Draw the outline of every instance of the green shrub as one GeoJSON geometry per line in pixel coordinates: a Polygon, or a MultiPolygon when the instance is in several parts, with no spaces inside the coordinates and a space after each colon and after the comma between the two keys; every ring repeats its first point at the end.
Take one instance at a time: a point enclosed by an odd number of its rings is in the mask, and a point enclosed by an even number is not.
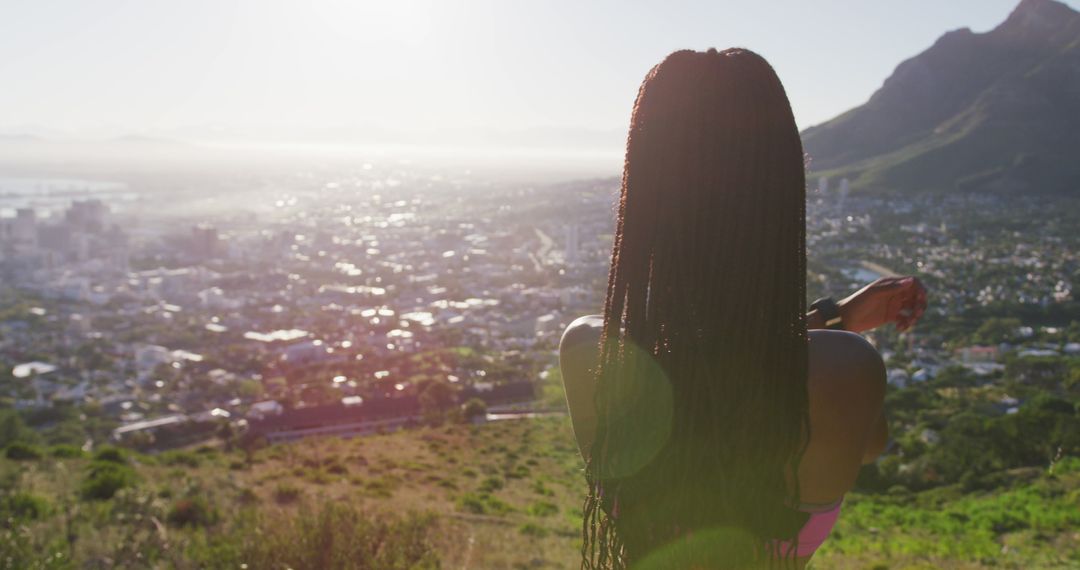
{"type": "Polygon", "coordinates": [[[20,442],[9,444],[5,451],[5,455],[8,459],[15,460],[38,460],[42,458],[43,454],[40,448],[20,442]]]}
{"type": "Polygon", "coordinates": [[[171,466],[182,466],[194,469],[199,467],[202,462],[200,456],[190,452],[178,451],[168,451],[159,455],[158,459],[161,464],[171,466]]]}
{"type": "Polygon", "coordinates": [[[507,479],[523,479],[528,477],[531,473],[530,469],[525,465],[519,464],[508,470],[505,475],[507,479]]]}
{"type": "Polygon", "coordinates": [[[273,492],[274,500],[279,504],[286,504],[296,502],[302,495],[302,490],[297,486],[287,483],[280,483],[275,488],[273,492]]]}
{"type": "Polygon", "coordinates": [[[501,515],[514,511],[513,507],[498,498],[486,493],[466,493],[457,498],[457,503],[459,510],[476,514],[488,514],[501,515]]]}
{"type": "Polygon", "coordinates": [[[485,402],[478,398],[472,398],[461,405],[461,414],[464,420],[469,421],[473,420],[475,418],[481,418],[485,416],[487,412],[487,406],[485,402]]]}
{"type": "Polygon", "coordinates": [[[0,519],[31,520],[39,519],[48,514],[50,506],[46,499],[29,493],[16,492],[0,498],[0,519]]]}
{"type": "Polygon", "coordinates": [[[104,446],[95,452],[93,459],[100,462],[108,462],[118,464],[128,464],[127,454],[121,449],[110,446],[104,446]]]}
{"type": "Polygon", "coordinates": [[[488,477],[482,482],[478,488],[480,492],[486,493],[501,489],[504,487],[504,482],[502,479],[495,477],[488,477]]]}
{"type": "Polygon", "coordinates": [[[137,476],[131,467],[107,461],[95,461],[91,466],[80,487],[80,495],[86,500],[106,500],[112,498],[119,490],[134,486],[137,481],[137,476]]]}
{"type": "Polygon", "coordinates": [[[52,446],[49,450],[50,455],[55,458],[84,458],[87,454],[80,448],[73,445],[61,444],[52,446]]]}
{"type": "Polygon", "coordinates": [[[534,492],[540,495],[549,497],[554,495],[553,491],[545,485],[544,481],[538,479],[533,482],[531,487],[534,492]]]}
{"type": "Polygon", "coordinates": [[[545,528],[532,522],[526,522],[519,527],[519,532],[524,535],[540,538],[545,536],[549,533],[545,528]]]}
{"type": "Polygon", "coordinates": [[[1064,475],[1070,473],[1080,472],[1080,457],[1073,457],[1065,457],[1053,463],[1050,469],[1050,473],[1054,475],[1064,475]]]}
{"type": "Polygon", "coordinates": [[[476,514],[484,514],[486,511],[486,503],[483,496],[472,493],[466,493],[458,498],[457,503],[459,509],[468,512],[476,514]]]}
{"type": "Polygon", "coordinates": [[[553,503],[545,501],[539,501],[541,502],[536,502],[530,505],[527,510],[528,514],[539,517],[545,517],[557,514],[559,510],[557,506],[553,503]]]}

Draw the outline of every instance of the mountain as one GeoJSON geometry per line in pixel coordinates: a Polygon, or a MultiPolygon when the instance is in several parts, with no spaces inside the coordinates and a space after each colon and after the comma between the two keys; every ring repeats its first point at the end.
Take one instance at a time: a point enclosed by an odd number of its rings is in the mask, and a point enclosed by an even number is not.
{"type": "Polygon", "coordinates": [[[901,63],[868,102],[825,123],[805,130],[801,135],[815,175],[850,178],[853,189],[909,192],[963,190],[967,191],[1048,192],[1080,194],[1080,13],[1055,0],[1023,0],[1002,24],[987,33],[975,33],[966,28],[946,33],[924,52],[901,63]]]}

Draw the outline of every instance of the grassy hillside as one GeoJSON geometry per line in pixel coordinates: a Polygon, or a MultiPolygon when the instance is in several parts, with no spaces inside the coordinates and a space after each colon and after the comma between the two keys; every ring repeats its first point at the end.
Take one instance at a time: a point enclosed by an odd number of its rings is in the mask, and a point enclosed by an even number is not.
{"type": "MultiPolygon", "coordinates": [[[[89,458],[72,448],[10,450],[0,462],[0,517],[11,521],[0,534],[0,568],[241,568],[438,568],[574,568],[580,533],[581,466],[565,417],[492,423],[482,426],[452,425],[349,440],[320,439],[262,449],[249,458],[242,453],[209,448],[146,457],[106,449],[89,458]]],[[[1069,458],[1057,463],[1053,474],[1031,469],[1003,473],[996,490],[964,494],[953,486],[913,494],[902,490],[875,496],[852,494],[834,535],[820,553],[816,568],[1076,568],[1080,561],[1080,461],[1069,458]]]]}

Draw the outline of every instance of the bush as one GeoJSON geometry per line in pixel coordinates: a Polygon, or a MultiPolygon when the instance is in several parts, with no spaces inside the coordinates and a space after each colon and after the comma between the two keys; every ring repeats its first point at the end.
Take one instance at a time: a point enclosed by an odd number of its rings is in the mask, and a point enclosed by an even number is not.
{"type": "Polygon", "coordinates": [[[0,519],[31,520],[39,519],[48,514],[50,507],[48,501],[41,497],[28,493],[17,492],[0,498],[0,519]]]}
{"type": "Polygon", "coordinates": [[[134,486],[138,480],[133,469],[126,465],[122,465],[107,461],[95,461],[91,466],[80,488],[80,495],[86,500],[107,500],[113,497],[119,490],[134,486]]]}
{"type": "Polygon", "coordinates": [[[510,505],[499,499],[486,493],[465,493],[457,499],[458,509],[475,514],[487,514],[502,515],[513,511],[514,510],[510,505]]]}
{"type": "Polygon", "coordinates": [[[158,459],[161,464],[171,466],[185,466],[191,468],[198,468],[201,464],[201,460],[200,456],[190,452],[178,451],[168,451],[161,454],[158,459]]]}
{"type": "Polygon", "coordinates": [[[528,507],[527,511],[530,515],[540,517],[547,517],[558,513],[558,507],[553,503],[545,501],[540,501],[532,504],[528,507]]]}
{"type": "Polygon", "coordinates": [[[43,455],[40,448],[20,442],[9,444],[5,451],[5,455],[8,459],[15,460],[37,460],[41,459],[43,455]]]}
{"type": "Polygon", "coordinates": [[[485,402],[478,398],[471,398],[461,406],[461,412],[464,420],[468,421],[472,421],[474,418],[487,416],[487,406],[485,402]]]}
{"type": "Polygon", "coordinates": [[[344,465],[339,462],[335,461],[326,466],[326,471],[331,474],[339,475],[343,475],[348,473],[348,468],[344,465]]]}
{"type": "Polygon", "coordinates": [[[484,498],[482,496],[472,493],[466,493],[458,498],[457,503],[460,510],[476,514],[484,514],[486,511],[484,498]]]}
{"type": "Polygon", "coordinates": [[[237,497],[238,502],[244,505],[251,505],[257,503],[259,499],[255,492],[252,490],[247,488],[243,488],[239,493],[237,497]]]}
{"type": "Polygon", "coordinates": [[[224,532],[210,535],[204,544],[188,552],[196,567],[213,569],[238,568],[309,568],[345,570],[375,568],[389,570],[432,570],[441,567],[429,537],[434,521],[430,515],[409,514],[400,518],[392,516],[370,516],[350,504],[326,501],[314,511],[302,505],[295,514],[274,514],[246,511],[237,518],[237,522],[224,532]]]}
{"type": "Polygon", "coordinates": [[[167,518],[168,522],[177,526],[205,527],[215,523],[219,520],[219,513],[201,496],[192,496],[175,501],[168,513],[167,518]]]}
{"type": "Polygon", "coordinates": [[[286,483],[281,483],[276,486],[273,492],[273,496],[275,501],[280,504],[285,504],[292,503],[298,500],[302,494],[302,490],[298,487],[294,485],[286,483]]]}
{"type": "Polygon", "coordinates": [[[530,477],[531,471],[526,465],[518,464],[508,470],[505,474],[506,478],[511,479],[524,479],[530,477]]]}
{"type": "Polygon", "coordinates": [[[523,523],[519,528],[519,532],[524,535],[540,538],[546,536],[548,533],[547,529],[541,526],[531,522],[523,523]]]}
{"type": "Polygon", "coordinates": [[[101,448],[95,453],[93,457],[95,461],[119,464],[127,464],[128,462],[126,453],[122,450],[118,448],[110,446],[106,446],[101,448]]]}
{"type": "Polygon", "coordinates": [[[504,484],[503,480],[496,477],[488,477],[479,486],[478,490],[485,493],[501,489],[503,488],[504,484]]]}
{"type": "Polygon", "coordinates": [[[49,450],[49,454],[55,458],[84,458],[87,454],[78,446],[62,444],[53,446],[49,450]]]}

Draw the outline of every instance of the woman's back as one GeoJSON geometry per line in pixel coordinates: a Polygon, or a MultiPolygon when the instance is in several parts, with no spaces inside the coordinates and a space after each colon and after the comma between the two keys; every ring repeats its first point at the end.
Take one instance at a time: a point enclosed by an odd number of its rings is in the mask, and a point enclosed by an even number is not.
{"type": "MultiPolygon", "coordinates": [[[[798,483],[800,502],[804,505],[834,505],[852,488],[861,465],[877,456],[885,446],[887,438],[882,412],[885,381],[884,366],[878,352],[861,336],[843,331],[817,330],[810,332],[807,386],[809,397],[809,440],[798,467],[798,483]]],[[[560,364],[575,436],[583,456],[589,454],[596,433],[595,386],[602,322],[601,315],[578,318],[565,330],[560,347],[560,364]]]]}
{"type": "Polygon", "coordinates": [[[676,51],[651,70],[640,88],[631,120],[603,317],[579,322],[567,332],[561,356],[574,425],[586,462],[587,496],[585,506],[583,565],[588,568],[623,568],[663,550],[662,567],[737,567],[794,552],[783,545],[798,541],[810,515],[797,509],[805,502],[846,492],[862,459],[865,427],[879,411],[862,370],[873,364],[873,350],[857,338],[834,332],[810,340],[806,324],[805,174],[801,141],[782,83],[765,60],[749,50],[676,51]],[[819,418],[811,425],[811,397],[819,418]],[[717,531],[727,538],[701,541],[717,531]]]}

